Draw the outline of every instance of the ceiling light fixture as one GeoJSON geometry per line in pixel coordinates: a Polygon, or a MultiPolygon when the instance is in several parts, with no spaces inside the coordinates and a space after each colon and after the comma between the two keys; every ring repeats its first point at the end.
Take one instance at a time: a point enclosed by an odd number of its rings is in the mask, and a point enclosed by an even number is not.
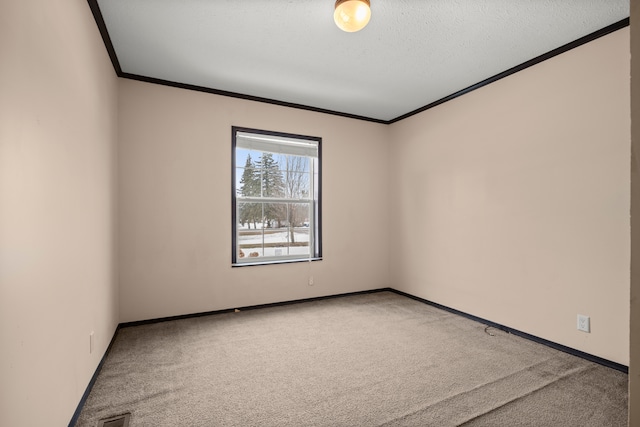
{"type": "Polygon", "coordinates": [[[355,32],[360,30],[367,25],[371,17],[370,2],[369,0],[336,0],[334,16],[334,20],[337,26],[342,30],[346,32],[355,32]]]}

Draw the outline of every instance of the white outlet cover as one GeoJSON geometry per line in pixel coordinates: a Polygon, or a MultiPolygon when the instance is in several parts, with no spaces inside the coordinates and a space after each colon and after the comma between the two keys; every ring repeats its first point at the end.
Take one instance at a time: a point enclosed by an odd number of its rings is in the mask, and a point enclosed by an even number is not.
{"type": "Polygon", "coordinates": [[[584,332],[590,333],[590,317],[584,315],[578,314],[577,319],[577,329],[584,332]]]}

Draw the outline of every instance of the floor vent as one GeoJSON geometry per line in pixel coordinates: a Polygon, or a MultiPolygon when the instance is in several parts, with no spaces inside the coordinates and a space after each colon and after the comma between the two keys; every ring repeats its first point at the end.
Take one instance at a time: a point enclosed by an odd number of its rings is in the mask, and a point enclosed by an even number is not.
{"type": "Polygon", "coordinates": [[[98,423],[97,427],[128,427],[131,414],[129,412],[124,414],[104,419],[101,419],[98,423]]]}

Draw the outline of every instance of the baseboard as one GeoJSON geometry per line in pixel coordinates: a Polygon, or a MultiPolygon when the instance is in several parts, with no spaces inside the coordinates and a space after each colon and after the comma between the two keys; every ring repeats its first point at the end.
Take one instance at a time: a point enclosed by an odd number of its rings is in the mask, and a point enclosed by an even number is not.
{"type": "Polygon", "coordinates": [[[242,311],[289,305],[344,297],[357,295],[370,294],[388,291],[401,295],[445,311],[458,315],[535,342],[622,372],[628,374],[628,366],[602,358],[514,329],[452,308],[442,305],[390,287],[382,288],[301,299],[233,308],[204,312],[121,323],[117,327],[111,340],[76,409],[68,427],[74,427],[77,422],[78,418],[105,361],[111,349],[119,330],[123,328],[170,321],[234,312],[236,310],[242,311]]]}
{"type": "Polygon", "coordinates": [[[581,358],[616,370],[628,374],[628,366],[612,361],[560,344],[505,326],[446,306],[424,299],[408,293],[391,288],[388,289],[392,292],[419,301],[426,304],[446,311],[478,322],[483,324],[532,341],[581,358]]]}
{"type": "Polygon", "coordinates": [[[116,328],[108,346],[88,384],[73,415],[67,427],[74,427],[77,422],[84,405],[94,385],[108,355],[113,345],[117,335],[120,328],[120,324],[116,328]]]}
{"type": "Polygon", "coordinates": [[[392,288],[381,288],[379,289],[367,290],[301,299],[272,303],[241,307],[189,314],[158,318],[138,321],[119,323],[109,344],[88,385],[69,423],[68,427],[74,427],[77,422],[78,418],[105,361],[111,349],[119,330],[123,328],[163,322],[184,319],[199,317],[232,312],[236,310],[242,311],[295,304],[343,297],[357,295],[368,294],[386,291],[392,291],[392,288]]]}
{"type": "Polygon", "coordinates": [[[118,328],[121,328],[151,324],[169,321],[185,319],[233,312],[236,310],[243,311],[296,304],[315,301],[337,298],[349,296],[375,293],[394,290],[391,288],[378,288],[378,289],[358,291],[346,293],[315,297],[271,303],[240,307],[188,314],[157,318],[152,319],[120,323],[118,328]]]}

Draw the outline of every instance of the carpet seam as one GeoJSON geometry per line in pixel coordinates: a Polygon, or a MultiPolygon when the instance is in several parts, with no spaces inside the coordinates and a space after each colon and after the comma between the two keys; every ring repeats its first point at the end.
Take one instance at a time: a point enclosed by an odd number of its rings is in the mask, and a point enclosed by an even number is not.
{"type": "Polygon", "coordinates": [[[519,401],[525,398],[541,391],[555,384],[565,381],[574,376],[580,373],[589,371],[594,369],[594,367],[585,366],[578,369],[573,370],[573,372],[568,373],[559,377],[553,381],[536,388],[528,392],[509,400],[494,407],[465,421],[457,426],[455,427],[463,427],[473,421],[487,415],[515,402],[519,401]]]}
{"type": "MultiPolygon", "coordinates": [[[[395,418],[377,426],[382,427],[391,425],[396,422],[407,419],[412,416],[428,409],[454,400],[463,396],[471,395],[473,393],[505,380],[525,371],[530,371],[537,366],[543,365],[548,362],[554,359],[550,358],[538,363],[530,365],[524,368],[488,383],[481,384],[473,388],[424,406],[395,418]]],[[[527,392],[501,403],[496,406],[489,409],[462,422],[462,424],[457,424],[456,427],[461,427],[476,419],[481,417],[507,405],[522,399],[560,381],[562,381],[580,373],[595,369],[593,366],[582,366],[570,370],[563,374],[558,376],[552,381],[543,384],[527,392]]]]}

